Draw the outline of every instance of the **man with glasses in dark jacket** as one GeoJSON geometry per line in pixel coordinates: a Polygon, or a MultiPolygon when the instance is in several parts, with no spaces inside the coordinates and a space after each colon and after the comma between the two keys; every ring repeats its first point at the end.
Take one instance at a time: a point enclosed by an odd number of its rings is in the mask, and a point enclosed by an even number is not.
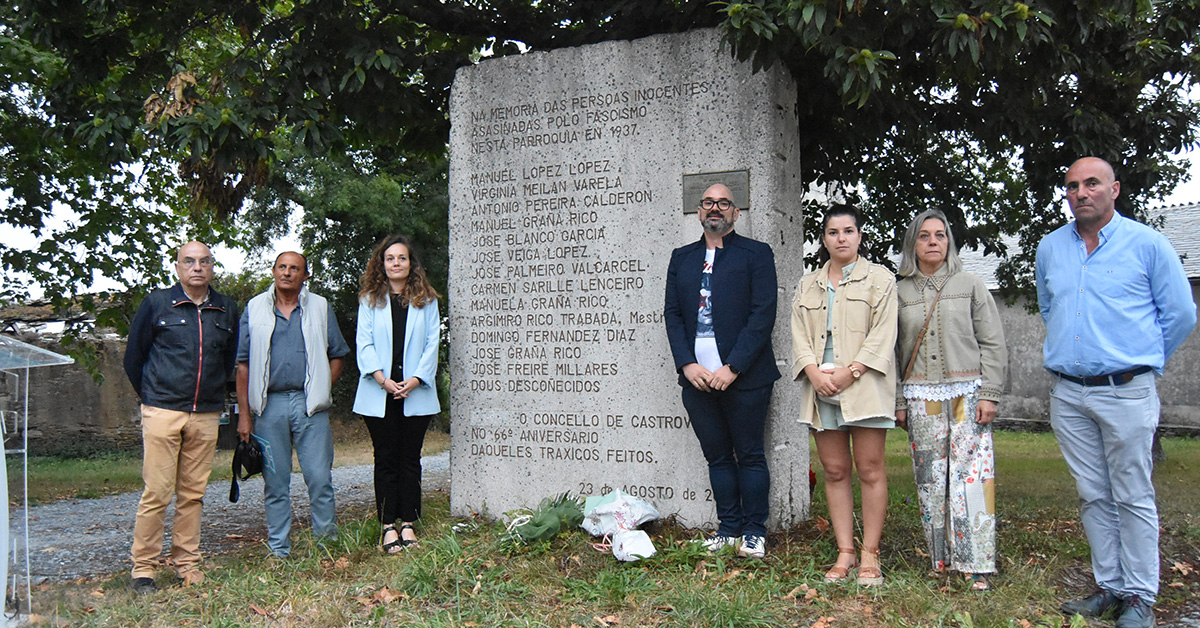
{"type": "Polygon", "coordinates": [[[202,501],[213,462],[220,414],[224,408],[227,382],[234,371],[239,319],[235,302],[211,289],[214,259],[208,246],[193,240],[179,249],[176,266],[179,283],[153,292],[144,298],[130,327],[123,367],[140,399],[144,447],[143,478],[145,485],[134,526],[132,588],[138,595],[156,592],[155,578],[164,535],[164,514],[174,495],[176,508],[172,533],[171,564],[184,585],[200,584],[204,579],[199,548],[202,501]]]}
{"type": "Polygon", "coordinates": [[[775,380],[780,378],[771,343],[777,305],[777,277],[772,250],[767,244],[738,235],[733,228],[740,214],[729,187],[717,183],[704,191],[697,211],[704,232],[700,240],[674,250],[668,266],[664,312],[666,331],[682,390],[682,399],[707,462],[719,526],[714,534],[700,541],[707,550],[716,552],[727,546],[736,547],[741,556],[759,559],[765,557],[766,527],[769,511],[769,471],[765,454],[764,437],[767,409],[775,380]]]}

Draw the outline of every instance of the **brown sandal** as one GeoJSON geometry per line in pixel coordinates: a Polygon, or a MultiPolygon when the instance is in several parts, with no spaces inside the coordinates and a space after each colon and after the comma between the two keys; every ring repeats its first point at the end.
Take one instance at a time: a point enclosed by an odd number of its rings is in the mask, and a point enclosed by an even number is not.
{"type": "MultiPolygon", "coordinates": [[[[836,564],[827,571],[824,576],[824,581],[828,583],[833,583],[845,581],[856,568],[856,562],[847,567],[841,567],[836,564]]],[[[846,554],[857,556],[857,551],[853,548],[838,548],[839,555],[846,554]]]]}
{"type": "MultiPolygon", "coordinates": [[[[880,567],[876,566],[874,567],[860,567],[856,581],[859,586],[878,586],[883,584],[884,578],[880,567]]],[[[869,548],[863,547],[862,554],[871,554],[877,557],[881,554],[879,548],[869,548]]]]}

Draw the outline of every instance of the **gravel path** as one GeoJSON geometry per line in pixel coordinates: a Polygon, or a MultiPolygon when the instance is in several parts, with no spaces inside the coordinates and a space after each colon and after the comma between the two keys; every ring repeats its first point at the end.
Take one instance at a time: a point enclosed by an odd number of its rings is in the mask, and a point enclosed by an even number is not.
{"type": "MultiPolygon", "coordinates": [[[[130,566],[129,551],[140,491],[97,499],[70,499],[30,508],[30,570],[33,581],[99,576],[127,570],[130,566]]],[[[202,524],[201,550],[206,556],[230,551],[246,544],[264,542],[266,536],[261,475],[240,483],[240,500],[235,504],[228,502],[230,481],[211,482],[207,487],[202,524]]],[[[334,468],[333,475],[338,512],[371,510],[374,506],[372,465],[334,468]]],[[[449,456],[449,451],[423,458],[423,491],[428,492],[449,489],[449,456]]],[[[308,498],[301,473],[294,473],[291,482],[294,522],[308,523],[308,498]]],[[[10,528],[15,536],[22,527],[15,509],[11,514],[10,528]]],[[[169,532],[174,509],[171,505],[167,515],[168,539],[165,546],[169,552],[169,532]]]]}

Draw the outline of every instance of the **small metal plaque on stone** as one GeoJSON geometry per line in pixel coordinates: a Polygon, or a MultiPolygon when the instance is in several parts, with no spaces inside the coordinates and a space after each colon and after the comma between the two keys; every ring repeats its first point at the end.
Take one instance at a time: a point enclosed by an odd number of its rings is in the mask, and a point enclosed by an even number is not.
{"type": "Polygon", "coordinates": [[[740,209],[749,209],[749,170],[735,170],[728,171],[688,174],[682,175],[683,209],[685,214],[697,212],[699,203],[702,199],[703,192],[709,187],[716,184],[723,184],[732,191],[734,204],[740,209]]]}

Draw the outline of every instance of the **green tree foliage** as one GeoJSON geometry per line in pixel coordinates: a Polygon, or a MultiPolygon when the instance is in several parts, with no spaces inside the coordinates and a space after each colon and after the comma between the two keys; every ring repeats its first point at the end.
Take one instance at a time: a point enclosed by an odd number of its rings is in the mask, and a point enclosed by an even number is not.
{"type": "Polygon", "coordinates": [[[961,244],[996,252],[1000,233],[1020,233],[1020,245],[999,275],[1009,294],[1031,290],[1032,258],[1039,238],[1065,220],[1056,210],[1064,167],[1080,156],[1096,155],[1114,162],[1123,185],[1121,211],[1141,216],[1145,203],[1171,191],[1184,172],[1171,155],[1196,146],[1197,105],[1186,97],[1200,67],[1200,3],[1190,0],[1159,2],[1136,1],[1048,0],[1025,3],[1000,0],[873,2],[867,0],[758,0],[721,4],[735,53],[758,67],[784,63],[802,87],[798,106],[804,181],[841,183],[864,195],[875,232],[886,235],[875,246],[897,242],[912,214],[932,206],[948,212],[961,244]]]}
{"type": "MultiPolygon", "coordinates": [[[[9,229],[0,245],[0,266],[4,271],[0,301],[20,300],[27,296],[27,282],[38,284],[59,311],[81,307],[96,314],[96,324],[123,329],[143,292],[168,280],[173,252],[170,248],[190,236],[219,243],[229,229],[203,212],[189,218],[172,155],[146,143],[146,136],[134,133],[110,143],[87,143],[85,135],[131,127],[130,114],[112,112],[70,126],[49,107],[49,88],[74,72],[58,52],[36,44],[14,31],[15,7],[0,6],[0,224],[9,229]],[[134,288],[131,293],[91,290],[100,276],[121,281],[134,288]]],[[[74,335],[91,325],[70,328],[65,343],[75,357],[88,362],[90,349],[74,335]]],[[[99,103],[119,96],[108,79],[92,87],[99,103]]]]}
{"type": "Polygon", "coordinates": [[[73,285],[91,285],[97,261],[118,260],[132,271],[147,274],[161,273],[160,267],[146,268],[136,240],[129,235],[142,229],[156,234],[176,226],[167,221],[152,219],[140,206],[124,206],[123,199],[159,193],[144,178],[116,169],[84,148],[61,144],[53,121],[38,110],[37,93],[32,88],[42,77],[51,77],[64,71],[56,58],[33,47],[0,27],[0,166],[0,223],[42,239],[31,251],[13,247],[11,241],[0,243],[0,257],[7,280],[0,298],[11,297],[21,288],[18,276],[11,273],[21,273],[46,287],[49,294],[71,294],[73,285]],[[66,220],[61,224],[52,223],[50,216],[56,209],[66,220]]]}

